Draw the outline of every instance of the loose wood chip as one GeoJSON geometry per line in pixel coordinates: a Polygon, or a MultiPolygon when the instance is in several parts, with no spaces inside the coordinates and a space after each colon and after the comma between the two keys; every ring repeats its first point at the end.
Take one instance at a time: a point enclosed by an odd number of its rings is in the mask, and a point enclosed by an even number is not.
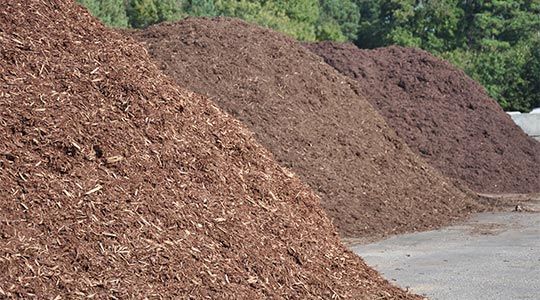
{"type": "Polygon", "coordinates": [[[89,195],[98,191],[102,189],[102,186],[98,184],[99,185],[97,185],[92,189],[86,192],[85,195],[89,195]]]}

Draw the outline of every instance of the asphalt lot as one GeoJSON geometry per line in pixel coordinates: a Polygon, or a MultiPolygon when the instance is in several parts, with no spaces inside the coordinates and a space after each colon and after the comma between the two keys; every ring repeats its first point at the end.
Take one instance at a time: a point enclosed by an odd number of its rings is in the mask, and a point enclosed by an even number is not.
{"type": "Polygon", "coordinates": [[[367,263],[382,273],[385,278],[397,285],[433,299],[540,299],[540,213],[535,212],[480,213],[464,223],[439,230],[397,236],[371,244],[352,246],[351,249],[365,259],[367,263]]]}

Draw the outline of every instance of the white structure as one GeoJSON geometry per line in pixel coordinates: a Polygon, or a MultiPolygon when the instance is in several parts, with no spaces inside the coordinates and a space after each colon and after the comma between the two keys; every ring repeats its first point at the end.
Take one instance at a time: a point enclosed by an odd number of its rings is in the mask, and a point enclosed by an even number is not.
{"type": "Polygon", "coordinates": [[[540,108],[536,108],[530,113],[521,113],[509,112],[509,114],[513,120],[525,133],[539,141],[540,141],[540,108]]]}

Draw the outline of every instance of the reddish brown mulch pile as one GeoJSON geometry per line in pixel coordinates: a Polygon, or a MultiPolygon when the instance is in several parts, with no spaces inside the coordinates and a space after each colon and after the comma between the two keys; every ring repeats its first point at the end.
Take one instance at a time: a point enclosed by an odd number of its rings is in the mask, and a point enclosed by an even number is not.
{"type": "Polygon", "coordinates": [[[165,72],[172,76],[180,85],[208,95],[222,108],[248,125],[256,134],[256,138],[273,153],[280,162],[294,171],[323,197],[323,205],[343,236],[350,237],[378,236],[425,229],[445,224],[478,208],[472,200],[459,191],[410,151],[369,104],[351,89],[346,77],[340,75],[318,57],[302,47],[299,43],[278,33],[238,20],[222,18],[210,19],[190,19],[171,24],[157,25],[133,35],[146,43],[150,53],[165,72]]]}
{"type": "Polygon", "coordinates": [[[189,298],[265,299],[272,298],[326,299],[335,298],[403,299],[415,297],[391,286],[342,245],[330,222],[320,207],[318,198],[291,173],[279,166],[237,121],[225,115],[207,99],[177,87],[152,64],[143,47],[105,28],[71,1],[1,0],[0,8],[0,298],[43,299],[88,298],[136,299],[189,298]]]}
{"type": "Polygon", "coordinates": [[[362,50],[351,44],[340,44],[325,42],[307,46],[342,73],[356,80],[360,91],[379,110],[386,120],[408,144],[416,152],[449,177],[454,178],[478,192],[493,193],[527,193],[540,191],[540,144],[526,135],[485,91],[480,85],[449,63],[437,58],[422,50],[394,47],[369,50],[362,50]]]}

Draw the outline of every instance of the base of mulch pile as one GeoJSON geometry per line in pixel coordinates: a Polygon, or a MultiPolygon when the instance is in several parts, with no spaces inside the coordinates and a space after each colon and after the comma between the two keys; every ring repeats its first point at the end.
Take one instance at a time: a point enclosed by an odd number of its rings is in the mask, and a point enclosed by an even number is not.
{"type": "Polygon", "coordinates": [[[321,196],[324,207],[343,237],[379,237],[394,234],[434,228],[464,217],[471,213],[485,209],[472,196],[461,191],[411,151],[364,98],[351,88],[351,82],[296,41],[281,34],[239,20],[223,18],[189,18],[176,23],[156,25],[142,31],[126,33],[145,43],[150,54],[161,68],[181,85],[210,97],[221,108],[240,120],[255,132],[255,137],[272,152],[282,165],[292,169],[321,196]]]}
{"type": "Polygon", "coordinates": [[[398,47],[392,47],[369,50],[362,50],[351,44],[343,44],[324,42],[305,45],[343,74],[356,81],[356,87],[385,118],[387,122],[414,151],[447,176],[454,179],[475,191],[486,193],[531,193],[540,191],[540,143],[527,136],[486,92],[480,85],[452,65],[422,50],[398,47]]]}

